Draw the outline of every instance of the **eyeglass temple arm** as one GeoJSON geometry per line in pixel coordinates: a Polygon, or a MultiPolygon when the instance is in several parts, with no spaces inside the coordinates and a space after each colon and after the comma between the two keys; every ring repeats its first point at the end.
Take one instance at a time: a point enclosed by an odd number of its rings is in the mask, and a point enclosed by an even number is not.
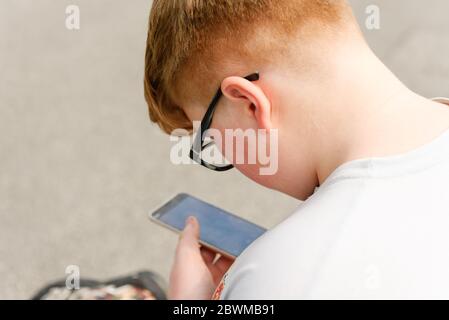
{"type": "MultiPolygon", "coordinates": [[[[204,146],[202,145],[204,132],[209,128],[215,111],[215,108],[219,100],[223,94],[220,86],[210,104],[202,121],[201,120],[200,130],[197,134],[195,138],[193,146],[194,146],[190,152],[190,156],[192,160],[195,155],[199,160],[199,153],[207,147],[207,145],[204,146]]],[[[258,72],[249,75],[243,78],[252,82],[259,80],[260,77],[258,72]]]]}

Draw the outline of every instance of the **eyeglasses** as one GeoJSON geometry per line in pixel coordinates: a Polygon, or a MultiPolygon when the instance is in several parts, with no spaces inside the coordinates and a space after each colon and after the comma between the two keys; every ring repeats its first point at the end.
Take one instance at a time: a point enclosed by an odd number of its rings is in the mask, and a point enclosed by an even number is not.
{"type": "MultiPolygon", "coordinates": [[[[201,122],[200,128],[195,138],[192,146],[190,152],[190,158],[199,164],[211,170],[220,172],[227,171],[233,168],[233,165],[226,165],[218,166],[203,160],[201,157],[202,152],[206,149],[211,147],[215,145],[214,141],[212,141],[205,143],[206,134],[205,134],[208,129],[210,129],[214,114],[219,101],[223,94],[220,87],[211,102],[201,122]]],[[[250,75],[243,78],[247,80],[253,82],[259,80],[259,73],[254,73],[250,75]]]]}

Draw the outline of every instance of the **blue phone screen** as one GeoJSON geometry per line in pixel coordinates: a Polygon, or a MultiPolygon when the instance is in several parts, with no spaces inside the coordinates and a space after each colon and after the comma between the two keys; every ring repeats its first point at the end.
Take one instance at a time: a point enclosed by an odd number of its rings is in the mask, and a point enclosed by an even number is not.
{"type": "Polygon", "coordinates": [[[159,216],[159,220],[173,227],[178,230],[184,229],[186,219],[190,216],[195,216],[198,220],[200,224],[200,237],[202,241],[215,247],[236,257],[240,255],[250,244],[264,233],[266,229],[240,218],[230,214],[227,212],[218,208],[193,197],[187,196],[159,216]]]}

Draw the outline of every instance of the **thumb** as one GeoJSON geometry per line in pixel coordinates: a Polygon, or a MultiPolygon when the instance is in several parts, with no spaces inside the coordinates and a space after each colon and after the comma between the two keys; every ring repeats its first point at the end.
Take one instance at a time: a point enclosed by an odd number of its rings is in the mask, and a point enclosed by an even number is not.
{"type": "Polygon", "coordinates": [[[186,225],[181,235],[180,241],[180,245],[185,246],[198,247],[200,232],[200,226],[198,221],[195,217],[191,216],[186,220],[186,225]]]}

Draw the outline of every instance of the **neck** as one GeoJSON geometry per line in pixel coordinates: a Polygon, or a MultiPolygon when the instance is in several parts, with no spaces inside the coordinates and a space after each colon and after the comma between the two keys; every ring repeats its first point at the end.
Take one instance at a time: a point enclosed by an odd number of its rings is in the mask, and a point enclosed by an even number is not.
{"type": "Polygon", "coordinates": [[[394,76],[387,67],[383,65],[371,51],[367,51],[358,55],[358,59],[347,59],[348,55],[343,55],[341,59],[337,60],[334,77],[335,81],[329,91],[333,95],[327,95],[326,101],[334,101],[325,108],[318,109],[322,113],[317,117],[324,120],[315,127],[316,145],[314,149],[316,174],[318,183],[322,184],[333,171],[343,163],[358,159],[374,157],[383,157],[403,153],[414,149],[428,142],[449,128],[449,109],[413,93],[394,76]]]}

